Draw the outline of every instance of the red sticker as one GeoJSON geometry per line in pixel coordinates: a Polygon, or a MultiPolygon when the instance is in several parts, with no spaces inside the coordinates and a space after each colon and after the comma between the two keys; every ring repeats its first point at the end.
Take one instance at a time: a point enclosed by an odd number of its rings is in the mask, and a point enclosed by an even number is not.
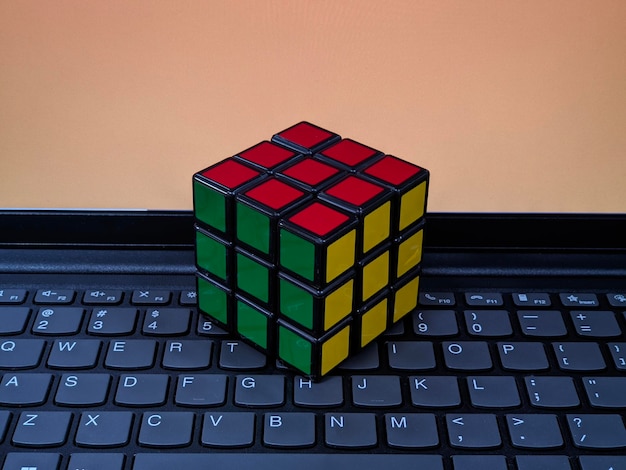
{"type": "Polygon", "coordinates": [[[260,174],[259,172],[248,167],[232,159],[227,159],[201,173],[201,175],[232,190],[251,180],[260,174]]]}
{"type": "Polygon", "coordinates": [[[319,236],[324,236],[337,228],[349,220],[349,217],[341,213],[318,202],[314,202],[288,219],[291,222],[319,236]]]}
{"type": "Polygon", "coordinates": [[[361,206],[370,201],[385,190],[382,187],[354,176],[350,176],[323,192],[356,206],[361,206]]]}
{"type": "Polygon", "coordinates": [[[272,178],[247,191],[245,195],[273,209],[278,210],[297,200],[305,194],[303,192],[287,184],[272,178]]]}
{"type": "Polygon", "coordinates": [[[365,170],[364,173],[370,175],[394,185],[400,185],[421,171],[422,169],[408,162],[392,156],[386,154],[386,156],[365,170]]]}

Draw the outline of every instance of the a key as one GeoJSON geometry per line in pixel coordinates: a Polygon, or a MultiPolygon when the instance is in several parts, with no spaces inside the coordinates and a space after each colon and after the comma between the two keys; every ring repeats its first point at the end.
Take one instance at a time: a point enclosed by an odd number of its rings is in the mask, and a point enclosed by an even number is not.
{"type": "Polygon", "coordinates": [[[566,307],[571,307],[578,308],[583,307],[588,308],[599,307],[599,302],[596,294],[590,293],[560,293],[559,296],[562,304],[566,307]]]}
{"type": "Polygon", "coordinates": [[[436,368],[436,363],[433,343],[429,341],[392,341],[387,343],[387,349],[389,366],[394,369],[419,371],[420,370],[430,370],[436,368]]]}
{"type": "Polygon", "coordinates": [[[89,470],[93,469],[106,470],[123,470],[125,458],[123,453],[75,453],[70,456],[70,458],[67,470],[89,470]]]}
{"type": "Polygon", "coordinates": [[[399,377],[395,376],[352,376],[352,396],[353,402],[356,406],[386,408],[402,405],[402,400],[399,377]]]}
{"type": "Polygon", "coordinates": [[[577,335],[585,337],[616,337],[621,335],[621,330],[617,322],[615,315],[612,311],[571,311],[570,316],[575,328],[577,335]]]}
{"type": "Polygon", "coordinates": [[[191,316],[191,311],[183,308],[156,308],[147,310],[145,315],[142,332],[146,335],[157,336],[174,336],[183,335],[187,333],[189,329],[191,316]]]}
{"type": "Polygon", "coordinates": [[[467,385],[469,390],[471,403],[474,407],[485,408],[509,408],[519,406],[521,402],[514,376],[472,376],[467,378],[467,385]]]}
{"type": "Polygon", "coordinates": [[[81,374],[63,374],[60,381],[55,398],[57,404],[69,406],[94,406],[104,404],[107,398],[111,378],[109,374],[100,374],[85,373],[81,374]]]}
{"type": "Polygon", "coordinates": [[[543,344],[538,342],[501,342],[497,344],[501,364],[504,369],[522,371],[535,371],[548,369],[549,365],[548,359],[543,344]]]}
{"type": "Polygon", "coordinates": [[[339,369],[345,371],[353,371],[374,370],[379,367],[380,363],[378,344],[374,342],[367,346],[355,355],[350,357],[339,365],[339,369]]]}
{"type": "Polygon", "coordinates": [[[172,294],[171,291],[163,290],[140,289],[133,291],[131,299],[131,303],[137,305],[165,305],[169,303],[172,294]]]}
{"type": "Polygon", "coordinates": [[[25,330],[30,313],[30,309],[26,307],[0,307],[0,335],[13,335],[21,333],[25,330]]]}
{"type": "Polygon", "coordinates": [[[145,374],[129,375],[125,374],[120,376],[117,391],[115,397],[115,402],[120,405],[133,406],[155,406],[164,404],[166,399],[169,377],[163,374],[145,374]]]}
{"type": "Polygon", "coordinates": [[[27,453],[8,453],[3,465],[2,470],[27,470],[31,469],[44,470],[58,470],[61,457],[59,453],[39,452],[36,453],[31,452],[27,453]]]}
{"type": "Polygon", "coordinates": [[[105,411],[95,410],[83,412],[81,415],[76,434],[76,445],[83,447],[98,448],[117,447],[126,445],[129,441],[133,420],[133,413],[125,411],[105,411]]]}
{"type": "Polygon", "coordinates": [[[568,426],[575,446],[580,448],[601,449],[613,449],[626,447],[626,429],[622,417],[617,414],[571,414],[567,415],[568,426]]]}
{"type": "Polygon", "coordinates": [[[516,457],[517,470],[536,470],[540,469],[561,470],[571,470],[571,466],[567,456],[555,455],[521,455],[516,457]]]}
{"type": "Polygon", "coordinates": [[[517,317],[524,335],[536,337],[561,337],[567,335],[567,330],[561,312],[552,310],[521,310],[517,312],[517,317]]]}
{"type": "Polygon", "coordinates": [[[155,361],[156,349],[157,345],[155,340],[133,340],[135,339],[123,340],[115,340],[110,342],[105,359],[105,367],[113,369],[146,369],[152,367],[155,361]]]}
{"type": "Polygon", "coordinates": [[[7,369],[11,370],[22,369],[28,369],[36,367],[39,363],[45,346],[45,341],[34,339],[7,339],[0,342],[0,369],[7,369]]]}
{"type": "Polygon", "coordinates": [[[474,292],[470,293],[465,293],[465,301],[468,306],[477,307],[485,307],[489,306],[493,307],[497,306],[501,306],[504,304],[502,295],[499,293],[474,292]]]}
{"type": "Polygon", "coordinates": [[[525,383],[530,402],[532,406],[540,408],[570,408],[578,406],[580,402],[572,377],[558,377],[532,376],[525,378],[525,383]]]}
{"type": "Polygon", "coordinates": [[[103,308],[97,308],[92,310],[87,329],[88,333],[93,335],[116,336],[120,336],[130,334],[134,332],[138,313],[135,308],[117,307],[105,307],[103,308]]]}
{"type": "Polygon", "coordinates": [[[505,337],[512,334],[512,327],[507,310],[467,310],[464,313],[466,327],[470,335],[476,336],[495,337],[505,337]]]}
{"type": "Polygon", "coordinates": [[[226,398],[227,376],[220,374],[186,374],[178,376],[175,397],[175,403],[180,406],[199,407],[217,406],[225,403],[226,398]]]}
{"type": "Polygon", "coordinates": [[[53,343],[47,363],[48,367],[60,369],[86,369],[95,367],[97,365],[98,357],[101,346],[101,341],[97,340],[73,339],[69,340],[57,340],[53,343]]]}
{"type": "Polygon", "coordinates": [[[52,379],[52,375],[47,373],[8,373],[3,376],[0,385],[0,404],[4,405],[21,406],[35,406],[45,404],[52,379]]]}
{"type": "Polygon", "coordinates": [[[481,449],[497,447],[501,445],[501,437],[498,428],[495,415],[489,414],[448,414],[446,418],[449,442],[452,447],[461,448],[481,449]]]}
{"type": "Polygon", "coordinates": [[[181,411],[175,412],[148,412],[144,413],[141,422],[138,439],[138,443],[142,446],[153,447],[181,447],[189,445],[192,439],[194,420],[194,413],[181,411]]]}
{"type": "Polygon", "coordinates": [[[626,377],[584,377],[583,383],[588,399],[593,407],[604,408],[626,408],[626,377]]]}
{"type": "Polygon", "coordinates": [[[220,352],[219,367],[225,369],[242,370],[260,369],[266,367],[267,356],[241,341],[233,340],[225,340],[221,342],[220,352]]]}
{"type": "Polygon", "coordinates": [[[556,415],[548,414],[520,414],[518,415],[507,415],[506,420],[509,433],[513,446],[526,449],[542,449],[557,448],[563,446],[563,439],[557,419],[556,415]]]}
{"type": "Polygon", "coordinates": [[[446,306],[451,307],[456,304],[454,293],[450,292],[420,292],[418,298],[419,305],[426,306],[446,306]]]}
{"type": "Polygon", "coordinates": [[[72,303],[76,293],[74,290],[68,289],[39,289],[35,295],[34,302],[38,304],[47,304],[51,305],[64,304],[68,304],[72,303]]]}
{"type": "Polygon", "coordinates": [[[236,377],[235,392],[235,404],[242,406],[265,407],[279,406],[284,403],[285,395],[285,377],[281,375],[240,375],[236,377]]]}
{"type": "Polygon", "coordinates": [[[202,369],[209,367],[211,362],[212,340],[168,340],[165,345],[165,349],[162,363],[164,368],[171,369],[183,369],[187,370],[202,369]]]}
{"type": "Polygon", "coordinates": [[[121,290],[105,289],[92,289],[85,291],[83,297],[83,304],[88,305],[115,305],[121,303],[123,297],[123,293],[121,290]]]}
{"type": "Polygon", "coordinates": [[[73,307],[41,307],[35,318],[32,330],[33,334],[44,335],[67,335],[77,333],[80,329],[84,313],[83,308],[73,307]]]}
{"type": "Polygon", "coordinates": [[[300,376],[294,377],[294,404],[307,407],[327,407],[338,406],[344,403],[342,377],[336,376],[328,376],[317,382],[313,382],[311,379],[300,376]]]}
{"type": "Polygon", "coordinates": [[[505,457],[500,455],[454,455],[452,458],[454,470],[507,470],[507,465],[505,457]]]}
{"type": "Polygon", "coordinates": [[[24,289],[0,289],[0,304],[19,304],[23,303],[26,299],[28,292],[24,289]]]}
{"type": "Polygon", "coordinates": [[[448,376],[411,376],[409,379],[412,405],[420,407],[435,408],[442,408],[458,406],[461,402],[459,387],[456,377],[448,376]]]}
{"type": "Polygon", "coordinates": [[[18,446],[33,447],[39,448],[60,446],[65,443],[72,417],[71,412],[49,411],[28,411],[21,413],[12,438],[13,443],[18,446]]]}
{"type": "Polygon", "coordinates": [[[626,370],[626,343],[622,342],[617,343],[608,343],[608,347],[615,366],[618,370],[622,371],[626,370]]]}
{"type": "Polygon", "coordinates": [[[551,300],[549,294],[545,293],[513,293],[512,296],[515,305],[519,307],[532,307],[545,308],[551,306],[551,300]]]}
{"type": "Polygon", "coordinates": [[[444,359],[447,368],[454,370],[487,370],[492,368],[493,364],[487,343],[482,341],[461,341],[457,342],[442,342],[444,359]]]}
{"type": "Polygon", "coordinates": [[[579,371],[591,371],[602,370],[606,368],[606,364],[603,357],[598,344],[591,342],[562,342],[558,343],[553,343],[553,348],[556,355],[559,367],[564,370],[579,371]]]}
{"type": "Polygon", "coordinates": [[[315,444],[315,415],[311,413],[290,412],[288,413],[265,414],[264,419],[263,443],[268,446],[273,447],[282,447],[289,448],[306,447],[315,444]]]}
{"type": "MultiPolygon", "coordinates": [[[[245,447],[254,444],[255,413],[251,412],[217,412],[215,413],[205,413],[203,420],[201,443],[206,446],[217,447],[245,447]]],[[[175,462],[173,468],[178,466],[181,462],[175,462]]],[[[147,466],[146,469],[153,467],[147,466]]]]}
{"type": "Polygon", "coordinates": [[[385,414],[385,424],[387,443],[390,447],[402,449],[413,449],[434,447],[439,445],[439,440],[435,416],[434,414],[426,413],[398,413],[398,414],[385,414]]]}
{"type": "Polygon", "coordinates": [[[371,413],[327,413],[325,416],[325,444],[331,447],[344,448],[366,448],[375,446],[377,443],[376,422],[375,415],[371,413]]]}
{"type": "Polygon", "coordinates": [[[582,470],[606,470],[610,469],[617,470],[622,470],[626,469],[626,456],[622,455],[612,456],[584,455],[579,457],[580,466],[582,470]]]}
{"type": "Polygon", "coordinates": [[[419,310],[412,315],[414,333],[420,336],[428,336],[439,337],[454,336],[458,334],[459,330],[455,311],[451,310],[419,310]]]}

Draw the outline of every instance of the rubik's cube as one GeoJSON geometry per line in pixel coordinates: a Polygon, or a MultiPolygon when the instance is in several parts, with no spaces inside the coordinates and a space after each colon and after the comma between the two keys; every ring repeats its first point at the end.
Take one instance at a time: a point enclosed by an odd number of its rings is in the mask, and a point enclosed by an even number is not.
{"type": "Polygon", "coordinates": [[[219,325],[248,343],[313,378],[321,378],[351,355],[358,352],[416,307],[429,174],[427,170],[306,122],[301,122],[264,141],[195,174],[193,184],[198,300],[200,310],[219,325]]]}

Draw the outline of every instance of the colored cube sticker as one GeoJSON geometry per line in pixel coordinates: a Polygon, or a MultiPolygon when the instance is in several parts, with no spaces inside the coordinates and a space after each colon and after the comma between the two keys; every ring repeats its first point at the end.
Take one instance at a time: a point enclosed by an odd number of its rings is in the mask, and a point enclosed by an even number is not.
{"type": "Polygon", "coordinates": [[[429,173],[425,169],[310,123],[303,121],[273,135],[271,140],[258,143],[195,174],[193,184],[198,302],[199,310],[218,325],[247,343],[314,379],[322,378],[351,355],[357,353],[417,308],[429,173]]]}

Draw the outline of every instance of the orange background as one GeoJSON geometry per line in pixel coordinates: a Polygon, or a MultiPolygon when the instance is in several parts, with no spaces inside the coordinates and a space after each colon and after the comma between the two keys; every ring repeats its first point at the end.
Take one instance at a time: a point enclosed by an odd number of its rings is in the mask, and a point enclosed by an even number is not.
{"type": "Polygon", "coordinates": [[[626,212],[626,1],[607,1],[326,1],[130,1],[126,0],[26,1],[0,0],[0,207],[99,207],[191,209],[191,174],[304,119],[426,167],[432,172],[429,209],[433,211],[579,211],[626,212]]]}

